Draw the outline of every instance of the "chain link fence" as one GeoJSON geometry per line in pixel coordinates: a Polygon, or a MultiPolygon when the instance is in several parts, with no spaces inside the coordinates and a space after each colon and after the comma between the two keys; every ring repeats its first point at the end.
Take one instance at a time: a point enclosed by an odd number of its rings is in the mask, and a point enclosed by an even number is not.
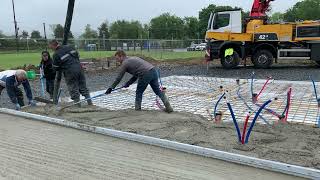
{"type": "MultiPolygon", "coordinates": [[[[67,43],[73,46],[77,49],[83,51],[115,51],[121,49],[128,51],[176,51],[199,50],[204,50],[201,48],[199,49],[195,49],[196,45],[199,44],[204,43],[203,39],[176,40],[170,40],[148,39],[72,39],[67,43]]],[[[0,38],[0,53],[14,53],[19,52],[23,53],[28,52],[38,52],[47,49],[48,42],[51,39],[41,39],[21,38],[17,39],[13,38],[0,38]]]]}

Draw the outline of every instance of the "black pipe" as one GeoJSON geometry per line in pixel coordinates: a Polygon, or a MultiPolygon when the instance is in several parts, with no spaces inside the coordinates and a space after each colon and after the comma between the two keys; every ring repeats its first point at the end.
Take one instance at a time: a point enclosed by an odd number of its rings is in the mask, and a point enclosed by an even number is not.
{"type": "Polygon", "coordinates": [[[46,26],[44,22],[43,24],[44,38],[45,38],[46,46],[46,52],[47,50],[47,45],[48,43],[46,31],[46,26]]]}
{"type": "Polygon", "coordinates": [[[16,44],[17,52],[19,52],[19,47],[18,32],[17,21],[16,20],[15,11],[14,0],[12,0],[13,13],[14,19],[15,34],[16,40],[16,44]]]}
{"type": "Polygon", "coordinates": [[[63,44],[64,45],[66,45],[68,40],[69,35],[72,21],[74,6],[75,0],[69,0],[68,5],[67,13],[66,18],[64,29],[63,44]]]}
{"type": "MultiPolygon", "coordinates": [[[[72,20],[74,5],[75,0],[69,0],[68,5],[67,13],[66,18],[64,29],[63,42],[62,44],[64,45],[68,44],[67,43],[70,31],[72,20]]],[[[60,88],[61,79],[62,75],[62,73],[61,71],[57,71],[55,81],[55,85],[53,95],[53,100],[55,104],[58,104],[58,92],[60,88]]]]}

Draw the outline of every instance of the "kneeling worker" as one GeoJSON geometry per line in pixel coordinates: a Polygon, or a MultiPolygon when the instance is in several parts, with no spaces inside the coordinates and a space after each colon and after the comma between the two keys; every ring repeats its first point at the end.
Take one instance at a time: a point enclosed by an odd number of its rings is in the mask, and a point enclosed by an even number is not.
{"type": "Polygon", "coordinates": [[[115,56],[118,62],[121,63],[120,72],[114,83],[112,85],[106,92],[106,94],[110,94],[115,87],[119,84],[126,72],[134,76],[123,86],[128,87],[132,84],[138,79],[138,82],[136,92],[135,106],[135,110],[141,110],[142,97],[144,92],[149,84],[153,90],[156,95],[160,97],[163,102],[165,106],[165,111],[169,113],[174,112],[166,96],[160,89],[159,85],[157,72],[154,66],[148,62],[138,57],[127,57],[124,51],[120,50],[116,52],[115,56]]]}
{"type": "Polygon", "coordinates": [[[26,93],[26,95],[29,101],[29,105],[34,106],[36,105],[35,100],[34,102],[33,97],[30,85],[28,80],[27,79],[27,73],[23,70],[6,70],[8,71],[4,71],[0,72],[0,90],[1,88],[0,94],[3,89],[6,88],[7,93],[11,101],[11,102],[15,104],[15,108],[16,110],[20,110],[25,104],[24,103],[23,93],[19,87],[18,86],[22,84],[26,93]]]}

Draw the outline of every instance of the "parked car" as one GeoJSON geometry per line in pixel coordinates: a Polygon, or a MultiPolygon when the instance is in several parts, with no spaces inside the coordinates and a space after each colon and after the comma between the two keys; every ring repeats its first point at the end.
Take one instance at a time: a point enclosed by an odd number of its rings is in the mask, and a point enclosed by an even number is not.
{"type": "Polygon", "coordinates": [[[191,44],[190,47],[187,47],[187,51],[195,51],[196,47],[198,44],[191,44]]]}
{"type": "Polygon", "coordinates": [[[88,44],[85,46],[85,50],[88,51],[93,51],[97,50],[97,48],[96,44],[88,44]]]}
{"type": "Polygon", "coordinates": [[[206,43],[202,43],[198,45],[195,47],[196,52],[197,51],[202,51],[206,50],[206,46],[207,44],[206,43]]]}

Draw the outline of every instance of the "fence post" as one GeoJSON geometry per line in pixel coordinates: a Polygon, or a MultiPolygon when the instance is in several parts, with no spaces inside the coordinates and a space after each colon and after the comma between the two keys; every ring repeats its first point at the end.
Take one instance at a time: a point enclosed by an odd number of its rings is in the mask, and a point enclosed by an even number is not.
{"type": "Polygon", "coordinates": [[[127,51],[131,50],[130,49],[129,42],[126,42],[127,47],[127,51]]]}
{"type": "Polygon", "coordinates": [[[135,40],[133,40],[133,43],[134,51],[136,51],[136,47],[135,40]]]}
{"type": "Polygon", "coordinates": [[[118,49],[118,38],[116,41],[116,47],[115,51],[119,50],[118,49]]]}
{"type": "Polygon", "coordinates": [[[104,33],[103,35],[103,42],[104,50],[106,50],[105,35],[104,33]]]}

